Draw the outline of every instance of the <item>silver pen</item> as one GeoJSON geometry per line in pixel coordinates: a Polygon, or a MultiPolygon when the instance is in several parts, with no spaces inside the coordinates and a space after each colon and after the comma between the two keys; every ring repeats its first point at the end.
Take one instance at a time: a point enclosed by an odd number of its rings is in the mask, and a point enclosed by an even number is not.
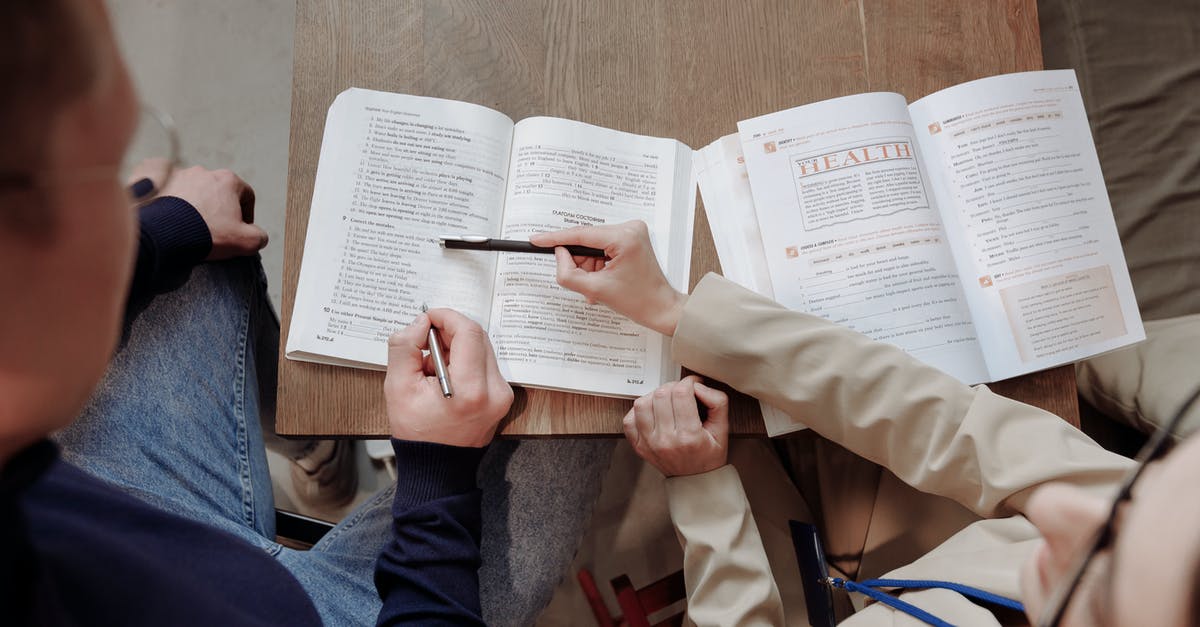
{"type": "MultiPolygon", "coordinates": [[[[428,333],[428,339],[429,347],[438,380],[444,397],[448,398],[452,397],[453,393],[447,367],[445,361],[439,334],[436,328],[432,324],[428,333]]],[[[421,312],[427,312],[428,306],[422,303],[421,312]]]]}

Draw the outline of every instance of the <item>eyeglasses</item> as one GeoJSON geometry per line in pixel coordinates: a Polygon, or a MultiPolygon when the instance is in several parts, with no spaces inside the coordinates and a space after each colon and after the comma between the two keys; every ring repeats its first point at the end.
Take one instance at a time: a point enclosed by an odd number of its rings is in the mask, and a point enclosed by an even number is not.
{"type": "Polygon", "coordinates": [[[1060,622],[1088,567],[1099,552],[1111,546],[1115,537],[1115,521],[1120,507],[1131,499],[1133,486],[1150,462],[1160,458],[1170,449],[1171,436],[1191,406],[1200,396],[1199,388],[1180,408],[1161,430],[1157,431],[1144,446],[1136,458],[1137,463],[1124,479],[1118,493],[1111,506],[1107,519],[1096,533],[1087,550],[1077,557],[1068,571],[1069,576],[1051,595],[1037,623],[1037,627],[1056,627],[1060,622]]]}
{"type": "Polygon", "coordinates": [[[180,164],[180,140],[174,121],[167,113],[144,103],[140,109],[140,117],[138,127],[123,164],[117,165],[102,165],[63,171],[46,171],[24,172],[16,171],[0,172],[0,190],[7,189],[29,190],[118,179],[123,172],[132,168],[131,158],[141,153],[160,155],[166,152],[169,165],[173,168],[180,164]]]}

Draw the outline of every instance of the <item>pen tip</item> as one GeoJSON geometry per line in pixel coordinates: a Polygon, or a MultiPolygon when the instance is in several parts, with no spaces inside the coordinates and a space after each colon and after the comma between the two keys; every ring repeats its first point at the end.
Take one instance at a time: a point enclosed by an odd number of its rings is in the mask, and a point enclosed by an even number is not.
{"type": "Polygon", "coordinates": [[[428,309],[427,304],[423,303],[422,302],[420,309],[422,313],[424,313],[428,311],[428,309]]]}

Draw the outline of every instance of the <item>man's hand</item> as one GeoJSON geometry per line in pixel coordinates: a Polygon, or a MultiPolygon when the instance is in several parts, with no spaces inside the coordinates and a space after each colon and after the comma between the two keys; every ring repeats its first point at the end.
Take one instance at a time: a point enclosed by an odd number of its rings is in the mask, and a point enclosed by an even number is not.
{"type": "Polygon", "coordinates": [[[623,224],[573,228],[557,232],[536,234],[529,238],[537,246],[556,246],[557,281],[560,285],[583,295],[591,303],[600,303],[642,325],[668,336],[673,335],[687,297],[670,286],[655,257],[645,222],[631,221],[623,224]],[[604,249],[608,258],[572,257],[563,246],[575,244],[604,249]]]}
{"type": "Polygon", "coordinates": [[[483,447],[492,440],[498,423],[506,414],[514,399],[513,390],[500,374],[490,341],[481,326],[451,309],[432,309],[418,316],[410,326],[392,335],[388,343],[389,359],[384,391],[391,432],[396,439],[429,442],[468,447],[483,447]],[[454,393],[451,398],[443,397],[431,358],[421,352],[428,347],[428,334],[431,324],[438,328],[454,393]]]}
{"type": "Polygon", "coordinates": [[[207,260],[219,260],[254,254],[267,245],[268,235],[264,230],[253,224],[255,197],[253,189],[230,170],[210,170],[197,166],[172,172],[159,192],[160,196],[174,196],[189,202],[202,217],[209,229],[212,239],[212,249],[207,260]]]}
{"type": "Polygon", "coordinates": [[[669,383],[636,400],[633,407],[623,420],[624,433],[637,454],[668,477],[704,473],[726,465],[728,452],[728,398],[726,394],[702,384],[699,377],[693,375],[674,383],[669,383]],[[696,404],[698,399],[707,409],[707,420],[702,423],[696,404]]]}

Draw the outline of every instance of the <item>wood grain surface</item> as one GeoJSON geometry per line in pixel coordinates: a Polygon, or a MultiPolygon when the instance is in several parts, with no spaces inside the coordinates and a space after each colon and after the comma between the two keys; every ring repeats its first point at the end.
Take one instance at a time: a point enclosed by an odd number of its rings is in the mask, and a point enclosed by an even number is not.
{"type": "MultiPolygon", "coordinates": [[[[350,86],[469,101],[499,110],[515,120],[534,115],[560,116],[624,131],[677,139],[697,149],[735,129],[738,120],[828,98],[870,91],[896,91],[912,99],[953,84],[999,73],[1042,68],[1035,0],[960,3],[956,0],[767,1],[529,0],[297,0],[284,272],[283,347],[290,323],[326,111],[337,94],[350,86]]],[[[277,429],[282,435],[380,437],[388,433],[381,391],[383,373],[280,360],[277,429]]],[[[509,435],[617,434],[631,401],[522,389],[502,431],[509,435]]],[[[1073,369],[1066,367],[996,385],[1005,394],[1046,408],[1070,420],[1078,421],[1073,369]]],[[[719,267],[704,211],[698,211],[691,283],[719,267]]],[[[732,430],[744,436],[764,433],[756,402],[738,395],[734,403],[732,430]]]]}

